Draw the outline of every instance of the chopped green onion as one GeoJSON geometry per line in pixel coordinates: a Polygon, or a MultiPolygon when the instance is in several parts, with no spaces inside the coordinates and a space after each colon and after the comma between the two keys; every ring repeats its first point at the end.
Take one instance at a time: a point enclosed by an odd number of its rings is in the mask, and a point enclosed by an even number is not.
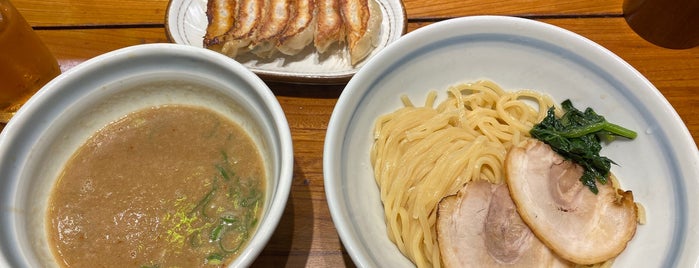
{"type": "Polygon", "coordinates": [[[221,220],[225,223],[229,225],[233,225],[239,222],[239,220],[231,216],[226,216],[228,217],[221,217],[221,220]]]}
{"type": "Polygon", "coordinates": [[[225,150],[222,150],[220,151],[222,156],[223,160],[224,163],[228,163],[228,156],[225,150]]]}
{"type": "Polygon", "coordinates": [[[223,240],[225,239],[222,239],[218,241],[220,249],[224,252],[227,253],[235,253],[240,249],[247,239],[247,233],[245,233],[244,237],[240,238],[240,236],[237,240],[236,239],[237,243],[233,248],[226,248],[223,244],[223,240]]]}
{"type": "Polygon", "coordinates": [[[217,241],[221,239],[224,229],[225,225],[223,224],[218,224],[212,231],[210,237],[210,241],[217,241]]]}
{"type": "Polygon", "coordinates": [[[215,183],[213,184],[212,185],[212,189],[206,194],[202,200],[200,200],[198,204],[194,207],[190,213],[194,213],[197,209],[201,209],[201,213],[203,217],[208,218],[209,218],[207,214],[206,213],[206,207],[213,197],[215,192],[217,188],[215,183]]]}
{"type": "Polygon", "coordinates": [[[216,165],[216,167],[219,172],[225,181],[229,181],[230,179],[230,175],[229,175],[227,170],[223,167],[219,165],[216,165]]]}
{"type": "Polygon", "coordinates": [[[224,256],[218,253],[213,253],[206,257],[206,263],[210,265],[219,265],[223,264],[223,260],[224,256]]]}

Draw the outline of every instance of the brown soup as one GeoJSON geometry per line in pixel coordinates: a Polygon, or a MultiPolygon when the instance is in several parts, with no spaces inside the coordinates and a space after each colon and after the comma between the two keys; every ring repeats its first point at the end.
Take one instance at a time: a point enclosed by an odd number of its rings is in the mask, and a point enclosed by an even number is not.
{"type": "Polygon", "coordinates": [[[248,134],[237,124],[207,109],[178,105],[154,107],[132,113],[98,131],[69,160],[52,191],[47,212],[47,228],[50,247],[61,265],[67,267],[216,267],[231,263],[255,231],[264,202],[266,176],[260,152],[248,134]]]}

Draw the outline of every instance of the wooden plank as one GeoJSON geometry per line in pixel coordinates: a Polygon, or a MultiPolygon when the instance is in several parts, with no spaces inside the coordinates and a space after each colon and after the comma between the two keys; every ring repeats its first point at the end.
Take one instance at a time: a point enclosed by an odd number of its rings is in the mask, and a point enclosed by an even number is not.
{"type": "MultiPolygon", "coordinates": [[[[163,24],[169,0],[125,0],[116,2],[107,0],[79,1],[49,0],[45,1],[27,0],[14,0],[14,4],[32,25],[40,27],[74,26],[117,25],[163,24]],[[45,10],[54,11],[49,13],[45,10]]],[[[407,15],[412,20],[423,20],[485,14],[494,15],[511,15],[533,17],[562,16],[617,16],[621,14],[621,5],[623,0],[574,0],[570,1],[548,0],[516,0],[508,1],[492,0],[474,1],[452,0],[425,1],[420,0],[403,0],[407,15]]]]}
{"type": "Polygon", "coordinates": [[[69,30],[41,30],[37,31],[40,37],[54,54],[58,60],[62,70],[66,70],[90,58],[121,48],[134,45],[149,43],[158,43],[169,42],[166,36],[164,28],[136,28],[114,29],[91,29],[69,30]]]}
{"type": "Polygon", "coordinates": [[[453,0],[425,1],[423,0],[403,0],[408,16],[412,19],[443,18],[477,15],[509,15],[533,17],[560,16],[580,16],[601,15],[608,16],[621,15],[622,5],[623,0],[572,0],[568,1],[552,0],[518,0],[514,1],[486,0],[475,1],[453,0]]]}
{"type": "Polygon", "coordinates": [[[31,25],[40,27],[55,26],[83,26],[106,25],[163,24],[165,17],[168,1],[166,0],[121,0],[117,1],[103,0],[88,0],[76,1],[54,0],[13,0],[12,2],[23,15],[31,25]]]}

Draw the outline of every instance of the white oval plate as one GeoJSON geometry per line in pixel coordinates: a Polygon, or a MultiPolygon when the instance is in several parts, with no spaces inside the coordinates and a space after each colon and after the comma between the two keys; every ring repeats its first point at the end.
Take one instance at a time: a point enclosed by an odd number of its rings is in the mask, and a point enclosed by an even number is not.
{"type": "MultiPolygon", "coordinates": [[[[267,60],[260,60],[250,53],[236,57],[235,59],[264,79],[291,82],[330,84],[347,82],[367,61],[366,59],[356,65],[351,65],[344,49],[338,49],[334,53],[318,54],[311,45],[295,56],[285,56],[278,53],[279,57],[267,60]]],[[[170,0],[166,17],[166,31],[170,40],[175,43],[199,47],[203,47],[203,39],[208,23],[206,13],[207,0],[170,0]]],[[[407,22],[402,0],[377,0],[383,15],[379,45],[371,53],[367,59],[378,53],[383,48],[403,35],[407,29],[407,22]]]]}
{"type": "Polygon", "coordinates": [[[699,258],[699,197],[696,193],[699,189],[699,152],[688,130],[670,104],[652,84],[630,65],[606,49],[585,38],[561,28],[535,21],[510,17],[484,16],[460,18],[436,23],[409,33],[374,57],[351,79],[340,97],[330,120],[324,148],[324,176],[326,193],[331,214],[342,241],[353,260],[360,267],[408,267],[413,265],[387,237],[383,209],[369,158],[374,122],[378,116],[393,111],[402,106],[399,96],[405,94],[416,104],[423,103],[428,90],[438,90],[443,100],[447,85],[489,78],[509,90],[529,88],[548,93],[559,102],[569,97],[578,108],[591,107],[611,121],[619,123],[637,131],[640,135],[633,141],[611,143],[601,151],[619,164],[611,169],[619,177],[622,187],[633,191],[636,200],[644,205],[647,211],[647,224],[639,227],[634,238],[614,263],[614,267],[694,267],[699,258]]]}

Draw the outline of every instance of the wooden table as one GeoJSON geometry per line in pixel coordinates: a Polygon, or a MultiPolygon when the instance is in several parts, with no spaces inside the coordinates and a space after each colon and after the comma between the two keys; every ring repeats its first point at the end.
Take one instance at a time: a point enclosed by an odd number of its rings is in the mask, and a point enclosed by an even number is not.
{"type": "MultiPolygon", "coordinates": [[[[699,47],[686,50],[673,50],[657,47],[643,40],[628,27],[622,15],[622,0],[513,0],[509,1],[491,0],[405,0],[404,3],[409,20],[409,31],[438,21],[455,17],[474,15],[510,15],[542,21],[576,32],[600,44],[620,56],[647,77],[665,96],[681,116],[695,140],[699,142],[699,47]]],[[[343,86],[318,86],[269,83],[286,113],[293,137],[295,153],[295,169],[291,194],[281,222],[270,242],[255,263],[255,267],[303,267],[336,267],[355,266],[342,245],[332,221],[325,197],[322,169],[323,143],[329,118],[343,86]]],[[[57,57],[64,71],[90,58],[122,47],[146,43],[169,42],[165,34],[164,21],[168,0],[12,0],[57,57]]]]}

